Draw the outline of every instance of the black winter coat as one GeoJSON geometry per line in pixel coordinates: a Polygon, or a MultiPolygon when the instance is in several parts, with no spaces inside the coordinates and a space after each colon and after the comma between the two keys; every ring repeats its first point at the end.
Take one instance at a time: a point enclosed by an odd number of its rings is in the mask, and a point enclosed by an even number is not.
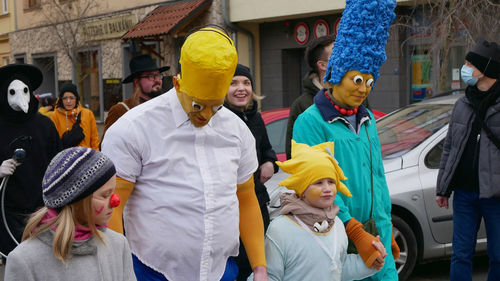
{"type": "MultiPolygon", "coordinates": [[[[485,112],[483,123],[491,130],[493,136],[489,137],[484,128],[478,128],[481,132],[476,136],[471,137],[477,140],[477,154],[467,159],[478,157],[475,166],[471,164],[464,167],[459,171],[459,164],[466,149],[473,127],[473,122],[476,118],[476,112],[473,104],[466,95],[459,98],[454,107],[450,121],[447,135],[444,145],[437,182],[437,186],[436,195],[441,196],[449,197],[456,186],[456,173],[463,173],[465,169],[474,169],[477,174],[479,193],[479,198],[500,198],[500,150],[493,142],[491,138],[500,139],[500,81],[497,81],[490,89],[489,91],[494,101],[485,112]]],[[[478,88],[469,86],[465,91],[476,90],[478,88]]],[[[458,179],[463,181],[463,177],[458,179]]]]}
{"type": "Polygon", "coordinates": [[[314,103],[314,98],[320,89],[312,81],[313,77],[318,76],[316,73],[312,71],[306,75],[303,80],[303,91],[301,95],[293,102],[290,108],[290,112],[287,126],[286,139],[285,149],[286,151],[287,159],[291,159],[291,142],[293,134],[293,127],[294,123],[300,114],[303,112],[314,103]]]}
{"type": "MultiPolygon", "coordinates": [[[[265,126],[264,122],[261,116],[257,111],[257,107],[255,106],[243,112],[232,108],[226,103],[224,105],[244,121],[252,133],[255,139],[257,156],[258,158],[259,166],[268,161],[272,162],[274,167],[274,174],[278,171],[279,167],[276,165],[277,157],[275,152],[271,146],[265,126]]],[[[260,168],[254,174],[255,190],[258,200],[261,205],[265,204],[270,201],[270,199],[264,184],[260,182],[260,168]]]]}
{"type": "MultiPolygon", "coordinates": [[[[15,149],[20,148],[25,149],[26,157],[23,163],[17,167],[13,175],[9,177],[5,190],[5,199],[0,205],[4,204],[7,220],[11,230],[16,239],[20,240],[28,216],[44,205],[42,198],[42,180],[47,167],[51,160],[62,149],[60,138],[53,122],[47,117],[38,113],[37,102],[31,102],[28,114],[17,112],[5,105],[6,100],[2,96],[0,118],[0,163],[12,157],[15,149]]],[[[0,216],[0,251],[7,254],[16,246],[7,234],[3,221],[0,216]]]]}

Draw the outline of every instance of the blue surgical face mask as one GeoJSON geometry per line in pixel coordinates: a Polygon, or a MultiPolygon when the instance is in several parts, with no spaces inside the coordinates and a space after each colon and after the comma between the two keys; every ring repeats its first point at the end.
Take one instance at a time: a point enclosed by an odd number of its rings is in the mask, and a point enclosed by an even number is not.
{"type": "Polygon", "coordinates": [[[468,85],[473,86],[477,83],[478,79],[478,78],[472,76],[474,69],[466,65],[463,65],[461,69],[461,77],[464,82],[468,85]]]}

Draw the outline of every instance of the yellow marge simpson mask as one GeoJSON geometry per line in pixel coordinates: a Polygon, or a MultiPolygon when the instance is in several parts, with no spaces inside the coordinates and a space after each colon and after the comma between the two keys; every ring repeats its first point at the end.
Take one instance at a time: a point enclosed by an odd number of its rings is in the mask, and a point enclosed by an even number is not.
{"type": "Polygon", "coordinates": [[[173,81],[180,103],[194,125],[198,127],[206,125],[212,117],[221,107],[235,71],[238,60],[237,53],[233,42],[225,32],[215,28],[209,27],[205,27],[189,35],[182,47],[180,56],[181,74],[174,77],[173,81]]]}
{"type": "Polygon", "coordinates": [[[362,73],[356,70],[350,70],[343,76],[341,82],[337,85],[333,85],[333,96],[335,100],[345,107],[356,107],[360,106],[370,93],[374,82],[373,75],[371,74],[362,73]]]}
{"type": "Polygon", "coordinates": [[[276,161],[277,165],[285,172],[292,175],[278,184],[296,192],[299,196],[313,183],[318,180],[325,178],[330,178],[335,180],[336,190],[351,198],[351,193],[341,180],[347,180],[342,170],[333,157],[334,153],[334,142],[326,142],[311,147],[306,144],[297,143],[292,139],[292,158],[283,162],[276,161]]]}

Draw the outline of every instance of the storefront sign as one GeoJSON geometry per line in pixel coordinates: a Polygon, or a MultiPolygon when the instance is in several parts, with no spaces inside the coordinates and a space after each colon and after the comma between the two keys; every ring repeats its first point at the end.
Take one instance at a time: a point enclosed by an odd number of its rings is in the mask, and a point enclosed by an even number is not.
{"type": "Polygon", "coordinates": [[[80,27],[79,31],[82,37],[87,41],[100,40],[120,37],[138,22],[136,15],[128,15],[124,16],[120,16],[111,18],[104,20],[88,22],[83,23],[80,27]]]}
{"type": "Polygon", "coordinates": [[[341,18],[339,18],[335,21],[334,26],[334,34],[337,35],[339,27],[339,25],[341,18]]]}
{"type": "Polygon", "coordinates": [[[304,22],[299,22],[295,27],[295,40],[301,45],[305,44],[308,40],[309,34],[309,30],[307,26],[304,22]]]}
{"type": "Polygon", "coordinates": [[[314,25],[313,31],[315,39],[316,38],[317,38],[328,35],[329,33],[329,28],[328,23],[324,20],[318,20],[314,25]]]}

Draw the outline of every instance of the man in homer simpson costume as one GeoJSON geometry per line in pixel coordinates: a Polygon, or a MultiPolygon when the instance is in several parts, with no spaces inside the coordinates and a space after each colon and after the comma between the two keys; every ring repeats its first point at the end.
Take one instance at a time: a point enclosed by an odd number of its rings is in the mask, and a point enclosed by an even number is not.
{"type": "MultiPolygon", "coordinates": [[[[234,280],[237,274],[234,270],[235,264],[231,257],[238,254],[240,232],[255,275],[255,280],[267,280],[264,246],[264,234],[259,205],[254,191],[253,174],[258,167],[254,138],[246,125],[222,105],[235,71],[238,59],[233,42],[224,31],[211,27],[204,27],[189,35],[182,47],[180,57],[181,73],[173,79],[174,88],[162,95],[129,111],[110,127],[102,144],[102,151],[115,162],[117,173],[117,192],[126,204],[123,216],[125,232],[133,254],[134,268],[138,280],[191,280],[234,280]]],[[[114,213],[109,227],[122,232],[123,203],[114,213]]]]}
{"type": "Polygon", "coordinates": [[[335,200],[340,209],[339,216],[346,226],[346,232],[368,267],[381,258],[369,243],[374,239],[362,226],[368,221],[375,222],[376,228],[386,249],[393,249],[385,259],[385,264],[381,271],[368,279],[373,280],[398,280],[394,259],[399,258],[399,249],[392,235],[391,212],[391,204],[387,184],[385,178],[375,120],[372,113],[361,104],[366,99],[379,75],[379,68],[386,59],[385,50],[389,27],[394,17],[395,0],[346,0],[346,7],[341,19],[338,33],[329,62],[324,80],[332,85],[331,90],[321,89],[314,99],[314,104],[298,117],[293,130],[293,138],[296,142],[314,145],[328,141],[335,142],[335,156],[348,179],[345,183],[353,195],[351,199],[340,193],[335,200]]]}

